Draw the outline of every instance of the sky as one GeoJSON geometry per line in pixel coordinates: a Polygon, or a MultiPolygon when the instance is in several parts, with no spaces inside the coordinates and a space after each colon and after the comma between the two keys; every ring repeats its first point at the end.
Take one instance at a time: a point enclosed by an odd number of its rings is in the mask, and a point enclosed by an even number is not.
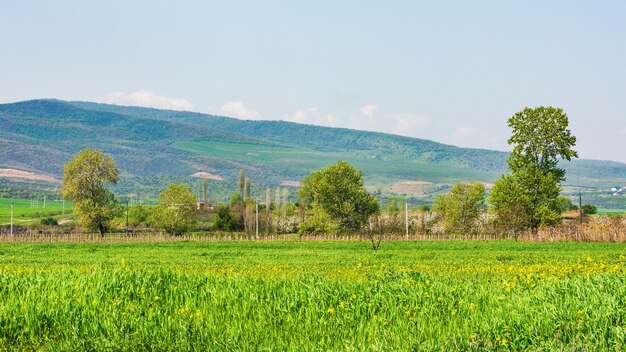
{"type": "Polygon", "coordinates": [[[526,107],[559,106],[568,114],[580,157],[626,162],[626,1],[356,1],[165,1],[145,0],[123,1],[20,1],[0,0],[0,103],[42,98],[90,101],[202,112],[246,119],[280,120],[399,134],[461,146],[509,151],[507,118],[526,107]]]}

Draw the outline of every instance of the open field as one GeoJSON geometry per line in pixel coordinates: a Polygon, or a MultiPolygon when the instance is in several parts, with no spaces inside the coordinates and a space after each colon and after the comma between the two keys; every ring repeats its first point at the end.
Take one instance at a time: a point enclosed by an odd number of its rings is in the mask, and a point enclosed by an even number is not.
{"type": "Polygon", "coordinates": [[[615,243],[517,243],[508,241],[386,242],[378,253],[371,251],[367,242],[333,242],[101,243],[0,243],[0,347],[51,350],[192,350],[523,350],[621,350],[626,337],[626,245],[615,243]]]}
{"type": "Polygon", "coordinates": [[[25,225],[44,217],[51,216],[62,215],[65,208],[65,214],[71,213],[72,207],[72,202],[65,202],[65,207],[61,201],[47,201],[45,209],[43,206],[43,198],[40,199],[39,204],[39,208],[31,208],[31,201],[27,199],[14,199],[0,198],[0,225],[5,225],[10,223],[11,204],[13,201],[14,209],[14,225],[25,225]]]}

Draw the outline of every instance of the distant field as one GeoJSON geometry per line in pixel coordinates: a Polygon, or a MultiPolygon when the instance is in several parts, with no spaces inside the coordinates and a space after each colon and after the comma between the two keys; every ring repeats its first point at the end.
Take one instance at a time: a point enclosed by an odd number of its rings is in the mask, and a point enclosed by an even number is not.
{"type": "Polygon", "coordinates": [[[317,151],[277,145],[250,142],[240,143],[217,140],[194,141],[178,142],[173,145],[180,149],[200,155],[207,155],[249,163],[257,163],[269,166],[278,170],[287,170],[293,175],[297,175],[298,179],[317,169],[333,164],[340,160],[348,161],[358,169],[362,170],[368,184],[381,183],[390,184],[396,181],[412,180],[413,181],[426,180],[445,183],[453,182],[469,178],[481,181],[493,180],[498,175],[493,172],[480,171],[439,164],[428,163],[420,159],[410,159],[403,155],[386,154],[376,150],[366,151],[335,152],[317,151]]]}
{"type": "Polygon", "coordinates": [[[461,242],[384,242],[380,252],[372,252],[367,242],[333,242],[111,243],[0,243],[0,349],[67,350],[294,350],[591,350],[623,350],[626,292],[626,245],[614,243],[587,243],[461,242]]]}
{"type": "MultiPolygon", "coordinates": [[[[47,201],[44,209],[43,205],[43,201],[39,200],[39,208],[31,207],[31,201],[27,199],[14,199],[0,198],[0,225],[5,225],[10,223],[10,219],[11,203],[14,202],[14,224],[18,225],[31,223],[32,221],[43,217],[61,215],[64,209],[63,202],[59,201],[47,201]]],[[[72,202],[65,202],[65,213],[67,214],[71,213],[72,207],[72,202]]]]}

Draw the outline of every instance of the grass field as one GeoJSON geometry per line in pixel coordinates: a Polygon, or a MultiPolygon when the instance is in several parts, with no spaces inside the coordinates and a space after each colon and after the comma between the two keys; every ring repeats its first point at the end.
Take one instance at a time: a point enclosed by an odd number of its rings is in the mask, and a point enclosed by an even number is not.
{"type": "Polygon", "coordinates": [[[370,250],[366,242],[337,242],[108,243],[0,243],[0,349],[67,350],[366,350],[622,350],[626,335],[626,245],[611,243],[444,242],[386,242],[378,253],[370,250]]]}
{"type": "Polygon", "coordinates": [[[65,202],[65,207],[61,201],[52,201],[46,202],[46,206],[44,209],[42,199],[39,203],[39,208],[31,208],[31,201],[27,199],[16,199],[0,198],[0,225],[6,225],[10,223],[11,202],[13,203],[14,209],[14,224],[17,225],[29,224],[43,217],[61,215],[64,209],[66,214],[71,213],[72,207],[72,202],[65,202]]]}

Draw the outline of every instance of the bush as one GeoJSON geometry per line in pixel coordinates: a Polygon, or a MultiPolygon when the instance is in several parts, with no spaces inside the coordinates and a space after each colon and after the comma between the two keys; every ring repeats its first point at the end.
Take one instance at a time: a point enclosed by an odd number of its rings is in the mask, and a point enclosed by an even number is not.
{"type": "Polygon", "coordinates": [[[341,227],[338,221],[334,220],[327,214],[323,211],[316,209],[313,215],[307,218],[304,222],[300,224],[299,233],[302,235],[316,235],[339,234],[341,231],[341,227]]]}
{"type": "Polygon", "coordinates": [[[597,207],[593,205],[587,204],[586,204],[582,206],[582,210],[584,214],[588,215],[592,215],[597,213],[597,207]]]}
{"type": "Polygon", "coordinates": [[[51,226],[55,226],[58,225],[58,221],[55,218],[51,217],[47,217],[42,219],[41,220],[41,225],[51,226]]]}
{"type": "Polygon", "coordinates": [[[230,211],[228,206],[220,205],[218,208],[214,224],[214,229],[224,231],[238,231],[243,229],[243,227],[239,221],[234,217],[230,211]]]}

